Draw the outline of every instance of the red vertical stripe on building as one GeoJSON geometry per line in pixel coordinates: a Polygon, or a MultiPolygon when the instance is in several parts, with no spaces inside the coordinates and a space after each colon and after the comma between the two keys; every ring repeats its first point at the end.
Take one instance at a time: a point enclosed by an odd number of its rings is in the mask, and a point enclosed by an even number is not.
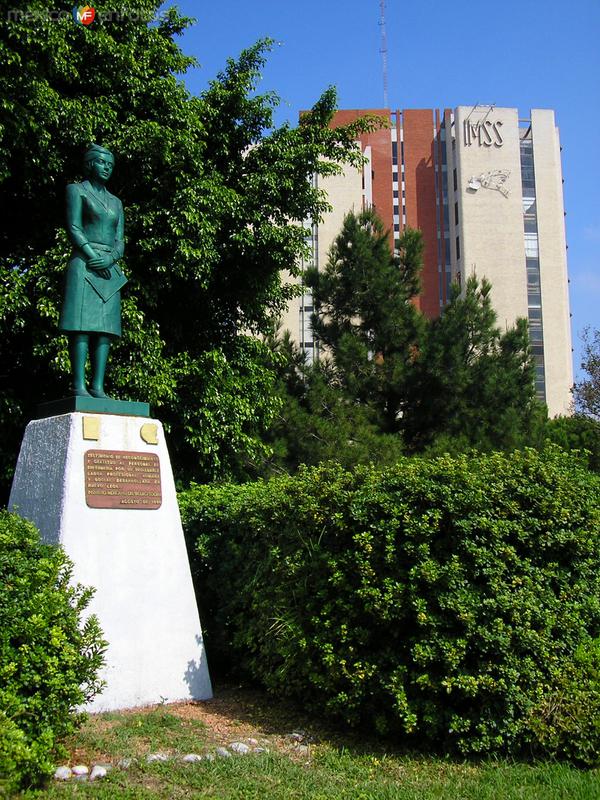
{"type": "Polygon", "coordinates": [[[419,305],[424,314],[432,319],[440,314],[437,244],[437,222],[433,128],[434,124],[433,111],[429,109],[410,109],[402,111],[404,149],[406,208],[406,220],[409,227],[420,229],[423,235],[424,245],[424,264],[421,278],[422,288],[419,305]]]}
{"type": "MultiPolygon", "coordinates": [[[[406,225],[420,229],[424,240],[424,265],[421,279],[422,291],[415,304],[429,317],[437,317],[440,312],[437,238],[438,222],[437,218],[435,182],[434,141],[433,137],[434,115],[431,109],[403,110],[402,117],[404,144],[406,225]]],[[[371,146],[371,156],[373,207],[389,231],[391,248],[394,242],[393,221],[393,181],[396,176],[392,169],[392,149],[391,132],[388,127],[359,136],[362,148],[371,146]]],[[[339,110],[332,120],[332,127],[348,124],[367,114],[382,116],[392,125],[390,109],[363,109],[359,110],[339,110]]],[[[399,214],[402,219],[402,188],[400,131],[398,126],[398,158],[399,214]]]]}

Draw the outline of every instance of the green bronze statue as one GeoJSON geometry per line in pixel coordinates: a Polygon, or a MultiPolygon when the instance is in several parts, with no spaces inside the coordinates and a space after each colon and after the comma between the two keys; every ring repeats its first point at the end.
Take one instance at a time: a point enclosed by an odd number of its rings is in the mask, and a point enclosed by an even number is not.
{"type": "Polygon", "coordinates": [[[127,282],[118,264],[124,253],[124,217],[122,202],[107,190],[106,185],[114,168],[114,158],[111,152],[93,143],[85,153],[84,166],[86,180],[68,185],[66,192],[66,227],[73,249],[66,273],[64,298],[58,328],[68,335],[72,377],[72,390],[75,395],[105,398],[104,385],[105,371],[112,339],[121,335],[120,289],[127,282]],[[92,370],[89,391],[86,387],[85,369],[89,352],[92,370]]]}

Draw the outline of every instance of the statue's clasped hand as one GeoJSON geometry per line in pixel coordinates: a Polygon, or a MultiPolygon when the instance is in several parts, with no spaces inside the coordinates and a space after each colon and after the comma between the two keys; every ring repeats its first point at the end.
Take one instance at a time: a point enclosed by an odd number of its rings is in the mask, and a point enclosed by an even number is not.
{"type": "Polygon", "coordinates": [[[110,279],[110,268],[112,265],[112,258],[107,254],[96,254],[87,261],[87,266],[95,271],[101,278],[110,279]]]}

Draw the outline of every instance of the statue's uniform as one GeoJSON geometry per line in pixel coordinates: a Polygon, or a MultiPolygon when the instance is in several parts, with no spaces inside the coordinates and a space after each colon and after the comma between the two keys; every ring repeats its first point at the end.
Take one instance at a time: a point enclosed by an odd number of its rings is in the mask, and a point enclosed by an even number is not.
{"type": "Polygon", "coordinates": [[[101,197],[96,194],[88,181],[68,185],[66,194],[67,216],[67,231],[73,246],[73,252],[67,268],[64,298],[59,321],[59,330],[66,332],[90,332],[121,336],[120,288],[126,281],[117,262],[124,254],[124,215],[121,201],[107,191],[101,197]],[[94,270],[87,267],[87,260],[80,249],[88,243],[98,254],[109,253],[113,261],[108,279],[103,278],[94,270]]]}

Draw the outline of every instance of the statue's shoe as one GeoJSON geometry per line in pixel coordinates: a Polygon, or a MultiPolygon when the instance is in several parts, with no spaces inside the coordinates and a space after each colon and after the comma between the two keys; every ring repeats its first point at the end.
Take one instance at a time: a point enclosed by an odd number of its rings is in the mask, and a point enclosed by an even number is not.
{"type": "Polygon", "coordinates": [[[108,399],[110,400],[111,398],[107,396],[103,390],[104,389],[99,389],[92,387],[90,387],[89,394],[93,397],[94,397],[98,399],[108,399]]]}
{"type": "Polygon", "coordinates": [[[93,396],[87,390],[85,387],[80,387],[72,386],[71,391],[74,396],[79,396],[88,397],[93,396]]]}

